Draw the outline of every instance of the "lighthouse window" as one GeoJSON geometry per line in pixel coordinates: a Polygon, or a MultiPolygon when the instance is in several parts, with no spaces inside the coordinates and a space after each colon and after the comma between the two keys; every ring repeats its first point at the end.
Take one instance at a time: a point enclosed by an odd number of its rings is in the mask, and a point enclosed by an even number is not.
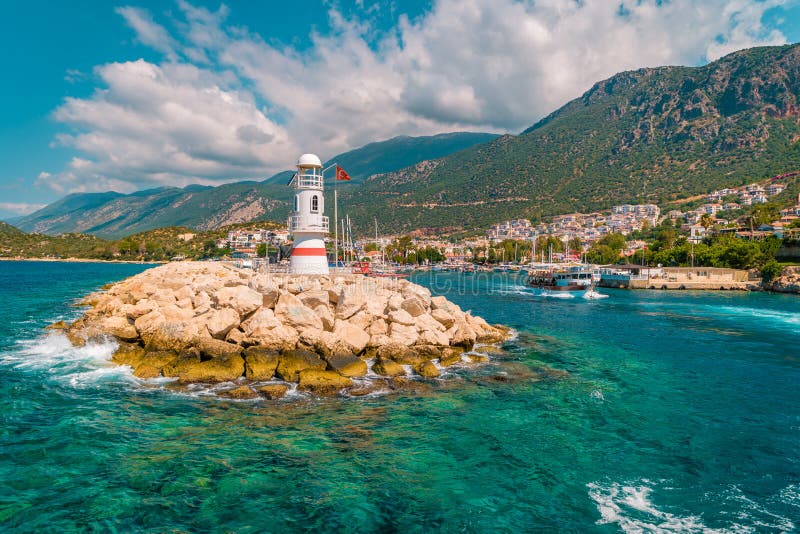
{"type": "Polygon", "coordinates": [[[319,200],[317,195],[315,195],[311,197],[311,212],[316,213],[319,211],[319,200]]]}
{"type": "Polygon", "coordinates": [[[299,195],[296,195],[295,198],[294,206],[294,210],[295,212],[299,212],[299,195]]]}

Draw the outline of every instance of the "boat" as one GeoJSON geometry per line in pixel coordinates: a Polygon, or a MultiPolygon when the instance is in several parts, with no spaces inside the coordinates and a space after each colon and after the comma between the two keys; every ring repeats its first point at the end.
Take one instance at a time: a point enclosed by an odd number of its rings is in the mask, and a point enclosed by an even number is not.
{"type": "Polygon", "coordinates": [[[374,267],[368,262],[364,261],[362,262],[354,262],[351,268],[353,274],[361,274],[370,277],[404,278],[409,276],[410,272],[403,272],[398,269],[390,267],[378,265],[374,267]]]}
{"type": "Polygon", "coordinates": [[[586,265],[578,265],[576,266],[554,266],[530,270],[528,277],[527,284],[532,287],[539,289],[557,291],[593,291],[597,281],[597,276],[594,269],[586,265]]]}

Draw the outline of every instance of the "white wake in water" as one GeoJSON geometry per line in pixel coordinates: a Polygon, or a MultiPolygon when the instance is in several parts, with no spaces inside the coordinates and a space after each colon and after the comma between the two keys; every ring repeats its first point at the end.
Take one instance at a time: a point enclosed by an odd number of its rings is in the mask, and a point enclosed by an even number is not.
{"type": "Polygon", "coordinates": [[[734,306],[717,306],[711,309],[715,311],[723,313],[727,316],[733,316],[751,319],[758,319],[769,322],[780,323],[796,327],[800,326],[800,313],[792,312],[785,312],[776,310],[734,306]]]}
{"type": "MultiPolygon", "coordinates": [[[[655,507],[649,499],[652,488],[643,485],[631,486],[614,483],[605,487],[595,483],[587,484],[590,498],[594,501],[601,516],[597,524],[611,524],[616,523],[624,532],[633,533],[656,532],[660,533],[675,532],[722,532],[709,529],[704,525],[700,517],[691,515],[681,516],[662,511],[655,507]]],[[[647,479],[641,482],[648,483],[647,479]]]]}
{"type": "MultiPolygon", "coordinates": [[[[654,484],[646,478],[632,483],[613,483],[605,485],[598,483],[587,484],[589,496],[595,504],[601,517],[596,524],[615,524],[624,532],[633,534],[648,533],[727,533],[731,532],[744,533],[758,532],[765,528],[784,532],[793,531],[795,527],[791,520],[771,512],[764,507],[747,498],[736,488],[714,500],[731,504],[737,509],[733,514],[739,522],[732,523],[721,528],[712,528],[704,524],[701,515],[687,514],[683,515],[663,510],[656,506],[651,499],[654,484]]],[[[797,486],[790,486],[782,491],[776,498],[779,502],[792,505],[797,496],[797,486]]]]}
{"type": "Polygon", "coordinates": [[[133,376],[130,367],[112,364],[110,359],[119,344],[112,340],[96,343],[88,343],[82,347],[74,347],[62,332],[50,332],[35,339],[19,341],[17,348],[9,352],[0,353],[0,364],[31,372],[47,373],[49,379],[76,388],[89,388],[112,382],[136,383],[141,382],[133,376]]]}

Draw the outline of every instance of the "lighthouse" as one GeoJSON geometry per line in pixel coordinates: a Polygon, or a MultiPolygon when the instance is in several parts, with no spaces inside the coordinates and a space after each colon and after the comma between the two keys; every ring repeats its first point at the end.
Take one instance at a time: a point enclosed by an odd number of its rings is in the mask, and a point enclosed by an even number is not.
{"type": "Polygon", "coordinates": [[[324,238],[329,231],[329,218],[323,215],[324,211],[323,177],[321,160],[315,154],[303,154],[297,161],[297,172],[293,180],[295,186],[294,209],[288,220],[288,228],[294,237],[293,247],[291,252],[289,272],[295,274],[329,274],[324,238]]]}

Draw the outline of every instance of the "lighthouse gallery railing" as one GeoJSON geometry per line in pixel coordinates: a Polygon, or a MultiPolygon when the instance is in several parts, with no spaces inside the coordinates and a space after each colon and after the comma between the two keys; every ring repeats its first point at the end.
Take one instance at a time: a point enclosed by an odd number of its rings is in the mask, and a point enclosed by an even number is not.
{"type": "Polygon", "coordinates": [[[329,232],[329,218],[326,216],[318,216],[311,220],[306,217],[295,215],[288,218],[288,229],[290,232],[307,230],[314,231],[329,232]]]}

